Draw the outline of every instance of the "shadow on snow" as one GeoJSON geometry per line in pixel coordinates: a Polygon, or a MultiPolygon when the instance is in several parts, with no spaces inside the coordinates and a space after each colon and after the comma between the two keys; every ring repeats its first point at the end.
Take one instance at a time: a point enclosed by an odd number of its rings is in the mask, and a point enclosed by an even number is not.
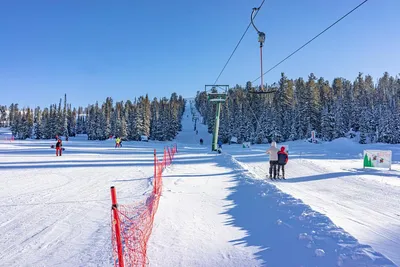
{"type": "Polygon", "coordinates": [[[246,231],[246,235],[243,239],[231,240],[232,243],[259,247],[260,251],[256,253],[256,257],[264,262],[265,266],[391,266],[396,266],[381,254],[376,252],[369,246],[359,244],[357,240],[342,229],[334,225],[328,217],[312,210],[309,206],[305,205],[302,201],[282,192],[272,184],[259,180],[254,179],[247,175],[240,166],[233,162],[229,156],[223,156],[216,160],[223,166],[227,167],[226,163],[230,162],[231,167],[237,171],[233,179],[236,185],[230,188],[230,195],[226,198],[234,204],[229,205],[224,213],[232,217],[225,223],[246,231]],[[326,253],[322,257],[316,255],[316,249],[321,249],[326,253]]]}

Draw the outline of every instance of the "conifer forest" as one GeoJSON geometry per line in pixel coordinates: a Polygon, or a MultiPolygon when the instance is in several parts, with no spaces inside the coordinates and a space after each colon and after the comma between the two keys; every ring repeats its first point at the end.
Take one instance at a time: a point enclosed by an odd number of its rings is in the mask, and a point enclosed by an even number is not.
{"type": "MultiPolygon", "coordinates": [[[[358,134],[360,143],[370,143],[379,142],[396,144],[400,142],[400,76],[393,77],[386,73],[375,82],[371,76],[360,73],[353,82],[342,78],[335,78],[332,83],[322,77],[318,78],[313,74],[309,74],[307,81],[302,78],[290,79],[283,72],[279,81],[267,86],[266,91],[273,91],[269,94],[254,94],[260,88],[253,88],[251,82],[247,82],[245,87],[237,85],[227,92],[227,98],[221,109],[220,120],[219,137],[225,144],[232,137],[238,138],[238,142],[266,143],[273,140],[279,142],[309,138],[311,131],[315,130],[319,139],[327,141],[346,136],[352,137],[358,134]]],[[[215,118],[215,105],[207,101],[207,92],[199,91],[196,96],[195,103],[211,133],[215,118]]]]}
{"type": "Polygon", "coordinates": [[[89,140],[105,140],[112,136],[117,136],[124,140],[139,140],[143,134],[153,140],[157,140],[164,141],[173,139],[181,129],[181,119],[185,106],[185,100],[174,92],[169,99],[165,98],[149,100],[148,96],[142,96],[133,101],[117,102],[114,104],[112,98],[108,97],[102,104],[96,103],[87,107],[72,108],[67,102],[67,95],[64,96],[64,101],[60,100],[58,104],[54,104],[43,109],[36,107],[33,111],[30,107],[19,108],[18,104],[12,104],[8,107],[4,106],[0,106],[0,127],[10,126],[14,138],[21,139],[33,138],[38,139],[50,139],[56,136],[74,136],[77,134],[87,134],[89,140]]]}

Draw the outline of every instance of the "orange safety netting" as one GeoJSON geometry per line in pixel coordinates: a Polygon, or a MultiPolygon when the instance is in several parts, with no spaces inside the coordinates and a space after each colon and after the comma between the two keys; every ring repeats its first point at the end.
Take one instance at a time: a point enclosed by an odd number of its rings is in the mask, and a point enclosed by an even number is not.
{"type": "Polygon", "coordinates": [[[147,251],[147,244],[152,230],[155,214],[157,210],[162,189],[162,173],[165,168],[171,164],[174,156],[177,151],[176,145],[171,148],[164,149],[163,161],[159,162],[154,152],[154,170],[153,189],[150,195],[143,201],[135,204],[119,205],[113,203],[111,216],[112,238],[112,242],[114,266],[123,267],[148,266],[147,251]],[[118,227],[120,230],[120,239],[118,236],[118,227]]]}

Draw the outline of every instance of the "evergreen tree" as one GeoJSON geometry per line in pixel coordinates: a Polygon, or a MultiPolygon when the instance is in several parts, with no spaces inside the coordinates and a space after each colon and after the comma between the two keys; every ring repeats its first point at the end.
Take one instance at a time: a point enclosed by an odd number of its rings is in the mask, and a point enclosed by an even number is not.
{"type": "Polygon", "coordinates": [[[8,125],[8,118],[7,114],[8,110],[7,111],[7,106],[4,106],[0,105],[0,127],[7,127],[8,125]]]}
{"type": "Polygon", "coordinates": [[[34,134],[36,139],[40,139],[43,138],[42,125],[42,117],[40,107],[38,107],[35,109],[34,122],[34,134]]]}
{"type": "Polygon", "coordinates": [[[65,93],[64,98],[64,106],[62,116],[63,123],[62,130],[63,136],[67,137],[69,136],[68,127],[68,122],[67,105],[67,98],[65,93]]]}
{"type": "Polygon", "coordinates": [[[12,135],[16,137],[16,138],[20,138],[19,135],[19,134],[21,131],[21,125],[22,117],[18,107],[18,104],[11,104],[10,119],[10,128],[12,132],[12,135]]]}

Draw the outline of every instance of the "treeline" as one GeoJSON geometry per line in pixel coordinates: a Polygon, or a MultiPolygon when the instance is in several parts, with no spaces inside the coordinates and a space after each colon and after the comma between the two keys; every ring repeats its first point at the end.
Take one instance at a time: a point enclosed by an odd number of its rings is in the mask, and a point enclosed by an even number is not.
{"type": "MultiPolygon", "coordinates": [[[[274,140],[278,142],[309,138],[312,130],[317,131],[317,137],[328,141],[345,136],[349,133],[358,132],[360,136],[359,143],[371,142],[400,143],[400,78],[391,76],[386,72],[375,84],[371,76],[360,73],[356,79],[352,82],[343,78],[335,78],[332,83],[322,78],[317,78],[311,73],[306,81],[302,78],[294,79],[288,79],[282,72],[280,81],[266,87],[266,91],[274,91],[270,94],[254,94],[261,88],[253,88],[249,81],[244,88],[238,85],[228,91],[228,99],[222,106],[221,112],[219,136],[226,143],[232,136],[237,137],[240,142],[247,141],[258,143],[270,142],[274,140]]],[[[195,101],[196,105],[211,133],[215,118],[215,105],[207,101],[207,92],[198,92],[195,101]]]]}
{"type": "Polygon", "coordinates": [[[155,98],[151,102],[146,94],[133,101],[117,102],[114,105],[111,97],[107,98],[105,102],[101,104],[97,103],[84,107],[72,108],[70,103],[69,105],[65,94],[63,104],[61,98],[58,105],[54,104],[47,108],[42,109],[37,107],[33,110],[28,107],[20,109],[18,104],[11,104],[8,108],[5,106],[0,106],[0,127],[10,127],[13,135],[18,139],[34,138],[39,139],[50,139],[56,136],[74,136],[77,134],[87,134],[89,140],[103,140],[107,139],[111,136],[118,136],[125,140],[140,140],[140,136],[144,135],[153,140],[157,140],[164,141],[173,139],[181,129],[181,120],[185,107],[185,101],[180,95],[179,97],[174,92],[169,99],[163,98],[159,100],[155,98]]]}

